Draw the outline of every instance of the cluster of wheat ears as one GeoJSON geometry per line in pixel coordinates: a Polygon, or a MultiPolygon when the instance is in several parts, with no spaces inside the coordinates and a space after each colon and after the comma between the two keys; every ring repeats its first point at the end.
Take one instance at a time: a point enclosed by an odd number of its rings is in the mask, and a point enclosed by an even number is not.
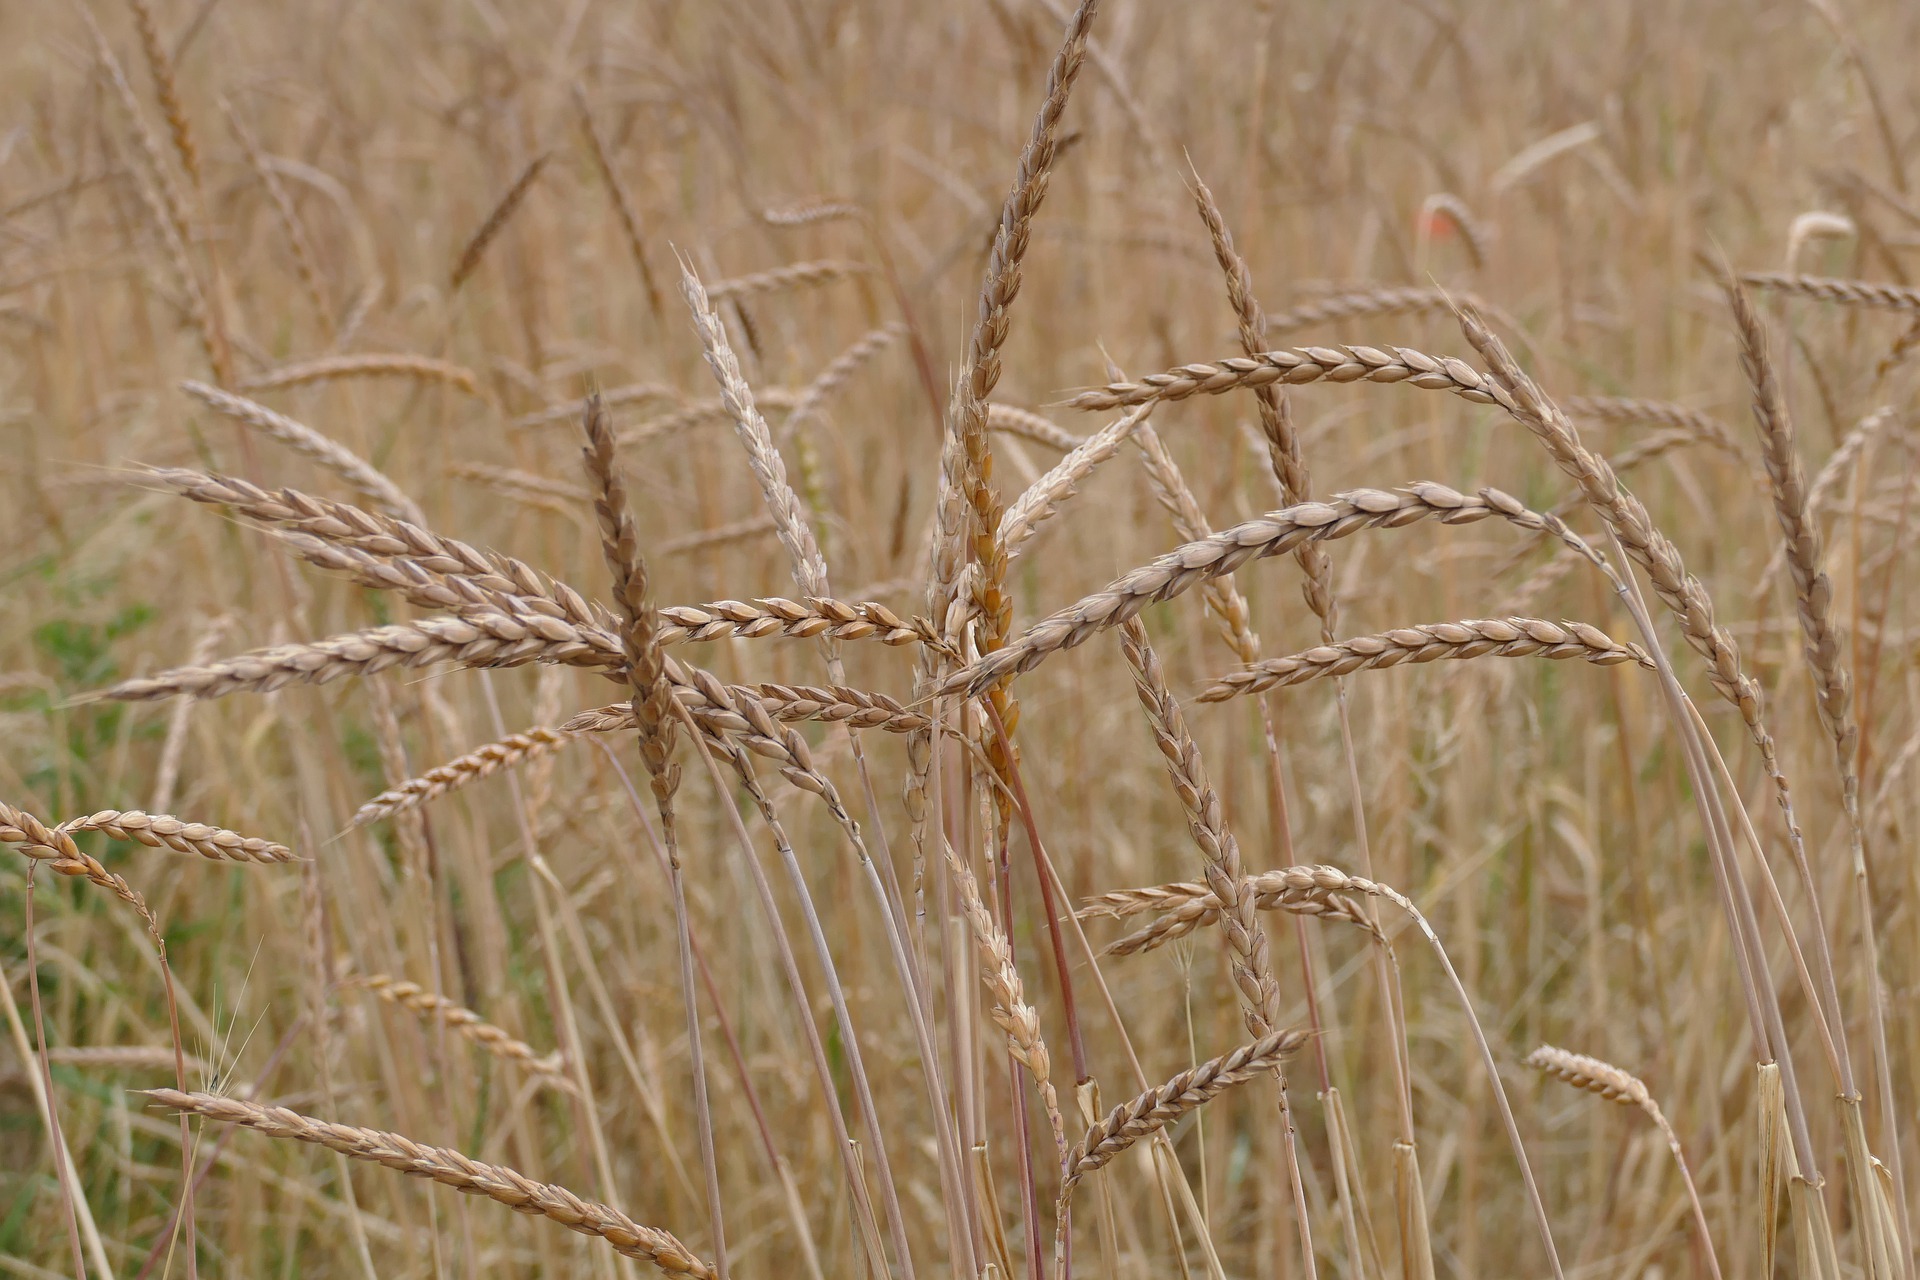
{"type": "MultiPolygon", "coordinates": [[[[1670,400],[1554,395],[1527,370],[1547,351],[1477,273],[1502,247],[1465,199],[1430,195],[1416,219],[1426,285],[1337,288],[1267,315],[1227,212],[1095,28],[1099,4],[989,5],[1041,93],[997,215],[949,171],[962,232],[944,259],[865,201],[818,198],[754,209],[750,231],[843,247],[734,277],[633,178],[634,119],[565,69],[589,4],[570,5],[549,67],[517,63],[500,14],[463,111],[526,75],[559,125],[533,130],[416,296],[389,307],[377,282],[411,251],[372,244],[354,190],[259,141],[260,116],[220,98],[232,146],[214,164],[179,69],[214,5],[165,39],[148,0],[129,2],[156,114],[88,12],[64,48],[94,98],[98,157],[0,212],[7,257],[65,242],[56,221],[102,192],[147,294],[122,320],[175,376],[110,467],[35,478],[33,513],[82,548],[75,512],[111,486],[148,543],[267,536],[274,558],[220,545],[222,617],[195,603],[157,646],[192,638],[186,664],[82,655],[64,684],[0,672],[0,691],[44,728],[0,770],[7,1023],[0,1259],[8,1275],[632,1273],[902,1277],[1615,1275],[1912,1276],[1913,1016],[1913,638],[1901,625],[1915,516],[1907,358],[1920,341],[1920,289],[1797,272],[1803,253],[1870,240],[1872,210],[1920,224],[1865,50],[1834,7],[1816,5],[1869,99],[1894,179],[1849,178],[1861,212],[1795,220],[1785,272],[1743,272],[1711,248],[1677,269],[1735,340],[1755,432],[1670,400]],[[1001,387],[1046,200],[1096,84],[1129,151],[1195,211],[1181,277],[1233,352],[1104,383],[1035,410],[1001,387]],[[712,385],[602,381],[621,356],[559,337],[527,212],[568,166],[610,252],[586,268],[664,346],[696,339],[712,385]],[[1713,545],[1739,498],[1774,517],[1751,604],[1784,582],[1796,626],[1738,626],[1693,569],[1677,543],[1713,545]],[[1473,407],[1472,449],[1440,398],[1355,386],[1414,426],[1382,444],[1343,407],[1308,431],[1292,392],[1322,382],[1435,390],[1473,407]],[[569,580],[441,531],[464,512],[601,561],[569,580]],[[1863,310],[1902,314],[1910,327],[1858,374],[1793,327],[1836,314],[1859,345],[1863,310]],[[1361,341],[1276,347],[1276,334],[1392,322],[1457,332],[1471,357],[1361,341]],[[432,1181],[591,1237],[579,1244],[391,1187],[357,1161],[432,1181]],[[856,337],[822,363],[791,307],[858,290],[856,337]],[[421,772],[419,755],[466,732],[465,691],[425,672],[469,671],[494,738],[421,772]],[[941,352],[928,298],[950,267],[971,275],[962,340],[941,352]],[[1449,596],[1457,573],[1490,616],[1344,627],[1449,596]],[[445,313],[438,353],[371,349],[413,307],[445,313]],[[1834,428],[1827,462],[1810,477],[1789,402],[1817,396],[1834,428]],[[533,727],[511,732],[491,670],[534,665],[533,727]],[[1309,465],[1373,471],[1413,456],[1436,478],[1327,489],[1309,465]],[[1484,566],[1456,570],[1431,526],[1487,525],[1484,566]],[[264,482],[282,448],[351,501],[264,482]],[[854,426],[840,403],[884,364],[899,386],[854,426]],[[293,310],[321,354],[292,358],[262,332],[293,310]],[[115,783],[151,786],[149,807],[80,812],[115,783]],[[1548,1078],[1643,1113],[1629,1123],[1562,1099],[1548,1078]],[[441,460],[431,494],[413,483],[381,454],[441,460]],[[519,329],[523,358],[454,359],[481,332],[504,351],[519,329]],[[1169,792],[1115,761],[1150,742],[1169,792]],[[395,431],[368,427],[369,396],[401,396],[395,431]],[[1509,676],[1487,658],[1559,660],[1554,675],[1509,676]],[[1358,676],[1437,663],[1398,678],[1372,707],[1358,676]],[[1522,481],[1532,501],[1474,482],[1480,464],[1522,481]],[[343,307],[336,258],[375,281],[343,307]],[[1222,430],[1154,424],[1214,404],[1222,430]],[[1682,464],[1691,452],[1721,469],[1711,496],[1682,464]]],[[[5,289],[44,367],[31,382],[48,432],[81,375],[45,367],[63,343],[110,361],[113,347],[60,291],[70,275],[126,269],[55,256],[5,289]]],[[[1495,192],[1596,147],[1595,124],[1554,132],[1498,169],[1495,192]]],[[[1283,97],[1274,13],[1262,10],[1254,104],[1283,97]]],[[[785,18],[817,61],[857,7],[785,18]]],[[[1602,155],[1598,188],[1656,216],[1602,155]]],[[[1090,315],[1051,294],[1051,330],[1090,315]]],[[[81,643],[43,625],[39,653],[81,643]]]]}

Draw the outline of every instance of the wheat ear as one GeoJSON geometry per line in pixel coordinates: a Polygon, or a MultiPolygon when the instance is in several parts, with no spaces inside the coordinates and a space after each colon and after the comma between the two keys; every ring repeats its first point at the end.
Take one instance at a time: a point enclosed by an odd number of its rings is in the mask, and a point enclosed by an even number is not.
{"type": "Polygon", "coordinates": [[[449,292],[456,292],[478,267],[487,249],[524,201],[551,156],[551,151],[540,153],[525,166],[499,201],[465,244],[456,259],[449,277],[449,292]]]}
{"type": "Polygon", "coordinates": [[[1738,278],[1741,283],[1754,288],[1787,293],[1845,306],[1888,310],[1907,313],[1920,312],[1920,290],[1883,282],[1852,279],[1819,277],[1783,272],[1742,273],[1738,278]]]}
{"type": "Polygon", "coordinates": [[[1297,504],[1189,543],[1115,580],[1104,589],[1051,615],[1009,645],[946,677],[936,692],[976,694],[994,682],[1031,669],[1053,653],[1081,644],[1098,632],[1134,617],[1150,604],[1165,602],[1206,580],[1231,573],[1250,560],[1284,554],[1310,541],[1332,541],[1366,529],[1402,527],[1432,518],[1447,524],[1466,524],[1496,516],[1534,532],[1557,525],[1497,490],[1483,489],[1477,497],[1431,482],[1418,482],[1397,490],[1357,489],[1324,501],[1297,504]]]}
{"type": "Polygon", "coordinates": [[[1218,678],[1198,696],[1201,702],[1220,702],[1234,697],[1360,671],[1390,668],[1405,663],[1471,659],[1486,656],[1509,657],[1539,656],[1551,659],[1578,658],[1601,667],[1629,661],[1651,670],[1653,662],[1638,645],[1621,643],[1583,622],[1555,623],[1536,618],[1508,617],[1420,625],[1323,645],[1293,656],[1258,661],[1218,678]]]}
{"type": "Polygon", "coordinates": [[[572,1086],[559,1052],[541,1055],[529,1045],[475,1012],[413,982],[382,974],[349,976],[340,985],[370,992],[383,1001],[406,1009],[425,1020],[441,1022],[492,1056],[513,1063],[534,1074],[551,1079],[563,1089],[572,1086]]]}
{"type": "Polygon", "coordinates": [[[411,353],[362,353],[358,354],[326,357],[279,367],[242,383],[242,389],[255,391],[293,388],[319,382],[358,377],[399,377],[451,386],[477,399],[482,395],[473,370],[451,362],[411,353]]]}
{"type": "Polygon", "coordinates": [[[301,860],[284,845],[163,814],[151,814],[136,810],[105,810],[61,823],[57,830],[69,834],[99,830],[114,838],[185,853],[195,853],[208,860],[262,863],[282,863],[301,860]]]}
{"type": "Polygon", "coordinates": [[[1662,1134],[1681,1174],[1686,1189],[1697,1234],[1715,1280],[1722,1274],[1704,1213],[1684,1151],[1673,1128],[1643,1082],[1624,1070],[1602,1060],[1544,1044],[1529,1053],[1524,1064],[1617,1104],[1638,1107],[1662,1134]]]}
{"type": "Polygon", "coordinates": [[[646,1261],[666,1274],[708,1280],[717,1273],[668,1232],[638,1224],[615,1208],[585,1200],[557,1184],[539,1183],[507,1167],[483,1163],[454,1150],[421,1144],[403,1135],[323,1121],[288,1110],[206,1093],[161,1089],[143,1094],[161,1107],[255,1130],[271,1137],[286,1138],[322,1146],[353,1159],[379,1164],[407,1175],[429,1179],[468,1194],[484,1196],[523,1214],[544,1217],[579,1233],[603,1239],[620,1254],[646,1261]]]}
{"type": "Polygon", "coordinates": [[[422,527],[427,523],[419,508],[401,488],[372,465],[326,435],[254,401],[190,379],[182,383],[180,388],[217,412],[253,428],[321,464],[368,497],[387,514],[422,527]]]}
{"type": "Polygon", "coordinates": [[[572,88],[574,102],[583,124],[596,165],[606,185],[631,253],[639,270],[651,312],[657,321],[663,317],[662,300],[647,258],[640,223],[629,192],[614,166],[611,154],[593,116],[583,89],[576,83],[572,88]]]}
{"type": "Polygon", "coordinates": [[[707,291],[710,301],[740,300],[769,293],[802,288],[812,288],[865,274],[871,269],[865,263],[843,260],[821,260],[795,263],[744,276],[718,281],[707,291]]]}
{"type": "Polygon", "coordinates": [[[1068,1155],[1060,1198],[1063,1209],[1076,1186],[1087,1174],[1102,1167],[1143,1138],[1159,1132],[1231,1088],[1279,1066],[1305,1046],[1309,1037],[1298,1029],[1283,1029],[1173,1076],[1168,1081],[1117,1106],[1089,1129],[1068,1155]]]}

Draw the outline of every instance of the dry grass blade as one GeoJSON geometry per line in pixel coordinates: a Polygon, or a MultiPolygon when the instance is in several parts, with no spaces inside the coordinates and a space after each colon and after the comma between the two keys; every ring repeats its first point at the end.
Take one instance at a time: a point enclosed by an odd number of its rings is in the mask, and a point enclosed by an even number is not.
{"type": "Polygon", "coordinates": [[[323,1121],[285,1109],[209,1094],[162,1089],[145,1093],[156,1104],[225,1124],[240,1125],[268,1135],[320,1145],[348,1157],[381,1165],[407,1175],[428,1179],[472,1195],[484,1196],[526,1215],[544,1217],[577,1232],[603,1239],[620,1254],[649,1262],[666,1274],[708,1280],[716,1273],[668,1232],[636,1223],[615,1208],[585,1200],[562,1187],[535,1181],[507,1167],[482,1163],[454,1150],[418,1143],[402,1135],[323,1121]]]}
{"type": "Polygon", "coordinates": [[[1568,622],[1559,624],[1536,618],[1512,617],[1497,619],[1474,619],[1409,627],[1321,646],[1292,656],[1260,661],[1218,678],[1198,698],[1206,703],[1356,672],[1438,660],[1466,660],[1484,656],[1513,657],[1539,656],[1551,659],[1577,658],[1601,666],[1630,661],[1651,670],[1653,662],[1638,645],[1620,643],[1586,623],[1568,622]]]}
{"type": "Polygon", "coordinates": [[[423,526],[426,520],[417,505],[400,487],[369,463],[329,437],[266,406],[191,379],[181,384],[183,390],[219,413],[251,427],[306,456],[338,475],[390,516],[423,526]]]}
{"type": "Polygon", "coordinates": [[[563,1088],[570,1084],[559,1052],[541,1055],[531,1046],[474,1012],[413,982],[382,974],[349,976],[341,986],[371,992],[381,1000],[406,1009],[425,1020],[441,1022],[494,1057],[512,1062],[531,1073],[552,1079],[563,1088]]]}
{"type": "Polygon", "coordinates": [[[1306,1033],[1297,1029],[1282,1029],[1186,1071],[1116,1107],[1088,1130],[1069,1155],[1060,1196],[1064,1206],[1076,1186],[1087,1174],[1101,1168],[1137,1142],[1165,1128],[1231,1088],[1272,1070],[1297,1053],[1310,1039],[1306,1033]]]}
{"type": "Polygon", "coordinates": [[[1739,275],[1740,282],[1750,287],[1802,296],[1845,306],[1889,310],[1908,313],[1920,312],[1920,289],[1882,282],[1810,276],[1791,273],[1757,272],[1739,275]]]}
{"type": "Polygon", "coordinates": [[[242,389],[256,391],[292,388],[318,382],[357,377],[399,377],[448,385],[477,398],[481,395],[476,376],[471,370],[448,361],[409,353],[365,353],[327,357],[283,366],[242,382],[242,389]]]}
{"type": "Polygon", "coordinates": [[[1596,1094],[1609,1101],[1639,1108],[1662,1134],[1683,1178],[1701,1247],[1706,1256],[1712,1276],[1717,1280],[1722,1275],[1703,1209],[1679,1139],[1644,1083],[1637,1077],[1605,1061],[1544,1044],[1530,1053],[1524,1064],[1544,1072],[1572,1086],[1596,1094]]]}
{"type": "Polygon", "coordinates": [[[208,860],[262,863],[283,863],[302,860],[284,845],[163,814],[151,814],[136,810],[103,810],[84,817],[70,819],[60,824],[58,831],[70,834],[97,830],[117,839],[135,842],[154,848],[165,848],[184,853],[195,853],[208,860]]]}
{"type": "Polygon", "coordinates": [[[551,156],[552,152],[543,152],[528,163],[464,246],[457,258],[449,276],[449,291],[456,292],[478,267],[487,249],[524,201],[551,156]]]}

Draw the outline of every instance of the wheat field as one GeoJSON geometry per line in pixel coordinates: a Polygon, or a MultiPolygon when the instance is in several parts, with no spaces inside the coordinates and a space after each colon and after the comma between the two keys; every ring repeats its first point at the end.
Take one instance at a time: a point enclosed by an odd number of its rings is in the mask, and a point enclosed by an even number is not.
{"type": "Polygon", "coordinates": [[[1022,0],[247,5],[215,0],[12,0],[0,9],[0,1100],[0,1273],[29,1277],[1295,1277],[1910,1277],[1920,1165],[1920,617],[1917,613],[1920,180],[1920,16],[1888,3],[1499,6],[1022,0]]]}

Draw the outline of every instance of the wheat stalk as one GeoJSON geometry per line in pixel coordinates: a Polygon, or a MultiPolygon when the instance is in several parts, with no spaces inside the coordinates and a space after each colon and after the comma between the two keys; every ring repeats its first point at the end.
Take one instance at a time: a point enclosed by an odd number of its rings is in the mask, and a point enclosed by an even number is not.
{"type": "Polygon", "coordinates": [[[1618,642],[1588,624],[1576,622],[1555,623],[1535,618],[1511,617],[1496,619],[1473,619],[1408,627],[1320,646],[1296,655],[1259,661],[1220,677],[1198,696],[1201,702],[1218,702],[1323,678],[1442,659],[1466,660],[1484,656],[1513,657],[1578,658],[1601,667],[1629,661],[1651,670],[1653,662],[1639,646],[1618,642]]]}
{"type": "Polygon", "coordinates": [[[478,548],[410,522],[376,514],[348,504],[286,488],[268,490],[239,478],[175,468],[141,471],[140,480],[199,503],[222,506],[280,532],[281,540],[309,563],[349,575],[363,585],[400,592],[411,602],[429,608],[459,609],[477,604],[514,611],[546,614],[591,628],[610,629],[613,621],[605,609],[588,603],[576,590],[514,558],[478,548]]]}
{"type": "Polygon", "coordinates": [[[1066,405],[1079,410],[1106,410],[1151,402],[1183,400],[1197,394],[1219,394],[1238,389],[1329,381],[1337,383],[1364,381],[1387,384],[1404,383],[1424,389],[1446,391],[1474,403],[1507,406],[1511,397],[1493,380],[1455,357],[1437,357],[1407,348],[1334,345],[1278,349],[1206,363],[1189,364],[1131,382],[1116,382],[1072,396],[1066,405]]]}
{"type": "Polygon", "coordinates": [[[1563,403],[1564,410],[1573,417],[1612,422],[1651,422],[1686,431],[1730,456],[1744,460],[1745,454],[1727,426],[1712,416],[1675,402],[1623,397],[1580,396],[1567,398],[1563,403]]]}
{"type": "Polygon", "coordinates": [[[103,810],[87,816],[66,820],[56,830],[69,834],[96,830],[117,839],[136,842],[151,847],[198,854],[207,860],[262,863],[282,863],[301,860],[284,845],[163,814],[151,814],[137,810],[103,810]]]}
{"type": "Polygon", "coordinates": [[[270,1136],[317,1144],[353,1159],[379,1164],[412,1177],[426,1178],[471,1195],[483,1196],[527,1215],[544,1217],[577,1232],[605,1240],[618,1253],[648,1262],[667,1274],[709,1280],[716,1272],[665,1230],[639,1225],[615,1208],[582,1199],[560,1185],[539,1183],[507,1167],[479,1162],[455,1150],[422,1144],[399,1134],[327,1122],[288,1110],[213,1094],[162,1089],[143,1094],[158,1105],[222,1123],[243,1126],[270,1136]]]}
{"type": "Polygon", "coordinates": [[[479,399],[481,394],[476,377],[472,370],[448,361],[410,353],[362,353],[321,358],[283,366],[242,382],[241,389],[254,391],[284,389],[350,377],[400,377],[449,385],[479,399]]]}
{"type": "Polygon", "coordinates": [[[536,661],[603,668],[614,662],[603,646],[582,639],[580,631],[551,619],[519,618],[506,613],[475,610],[462,617],[431,618],[348,633],[318,641],[265,648],[202,665],[173,668],[145,677],[122,681],[98,693],[98,698],[121,701],[151,701],[187,695],[208,700],[239,692],[267,693],[294,683],[324,684],[346,676],[365,677],[393,668],[415,668],[448,661],[463,667],[507,667],[536,661]]]}

